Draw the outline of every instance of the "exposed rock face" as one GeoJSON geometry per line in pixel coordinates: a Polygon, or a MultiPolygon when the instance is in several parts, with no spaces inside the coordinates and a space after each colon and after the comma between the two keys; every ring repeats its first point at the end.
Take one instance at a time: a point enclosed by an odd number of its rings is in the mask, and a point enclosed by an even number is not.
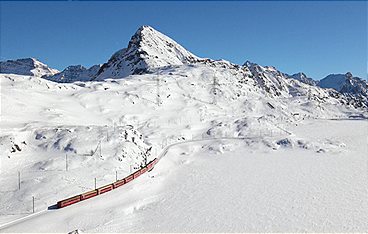
{"type": "Polygon", "coordinates": [[[243,66],[247,67],[253,75],[253,77],[262,88],[263,88],[269,93],[275,96],[288,95],[288,85],[286,81],[288,76],[286,74],[279,71],[275,68],[271,66],[261,66],[255,63],[249,62],[251,61],[246,61],[243,66]]]}

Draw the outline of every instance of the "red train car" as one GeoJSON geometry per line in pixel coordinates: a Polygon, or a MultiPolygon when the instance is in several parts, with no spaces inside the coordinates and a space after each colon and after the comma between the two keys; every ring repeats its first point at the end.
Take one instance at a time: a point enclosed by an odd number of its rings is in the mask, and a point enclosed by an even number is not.
{"type": "Polygon", "coordinates": [[[121,186],[125,184],[125,180],[123,179],[121,180],[119,180],[117,181],[112,184],[114,188],[114,189],[121,186]]]}
{"type": "Polygon", "coordinates": [[[58,201],[57,203],[57,207],[60,208],[61,208],[71,205],[80,201],[81,201],[81,199],[80,195],[78,195],[76,196],[62,200],[63,201],[58,201]]]}
{"type": "Polygon", "coordinates": [[[158,162],[158,160],[156,157],[155,159],[148,163],[149,164],[145,167],[147,167],[148,171],[151,171],[156,163],[158,162]]]}
{"type": "Polygon", "coordinates": [[[147,167],[145,167],[141,169],[141,174],[145,173],[145,171],[146,173],[148,169],[147,168],[147,167]]]}
{"type": "Polygon", "coordinates": [[[125,183],[127,183],[133,180],[134,178],[133,174],[130,175],[125,178],[124,179],[125,183]]]}
{"type": "Polygon", "coordinates": [[[141,175],[141,171],[139,170],[134,173],[133,174],[134,179],[140,176],[141,175]]]}
{"type": "Polygon", "coordinates": [[[111,191],[113,189],[113,185],[111,184],[105,186],[98,188],[97,187],[98,195],[111,191]]]}
{"type": "Polygon", "coordinates": [[[98,195],[98,191],[96,190],[92,190],[94,191],[91,191],[84,193],[79,196],[81,196],[81,200],[85,200],[98,195]]]}

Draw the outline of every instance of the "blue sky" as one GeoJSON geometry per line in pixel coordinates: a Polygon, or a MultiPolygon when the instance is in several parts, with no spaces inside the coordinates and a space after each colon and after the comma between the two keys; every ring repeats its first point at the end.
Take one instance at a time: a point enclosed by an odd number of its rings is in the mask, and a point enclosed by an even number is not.
{"type": "Polygon", "coordinates": [[[320,2],[316,1],[298,2],[289,1],[245,2],[238,1],[230,2],[96,2],[67,2],[1,2],[0,55],[2,60],[26,57],[34,57],[51,66],[60,70],[69,65],[81,64],[88,67],[94,64],[103,63],[117,50],[126,47],[130,38],[140,25],[150,25],[173,39],[198,56],[218,59],[222,58],[241,65],[248,60],[264,65],[272,65],[282,71],[290,74],[302,71],[312,78],[319,79],[331,73],[343,73],[350,71],[355,75],[367,78],[367,1],[355,2],[320,2]]]}

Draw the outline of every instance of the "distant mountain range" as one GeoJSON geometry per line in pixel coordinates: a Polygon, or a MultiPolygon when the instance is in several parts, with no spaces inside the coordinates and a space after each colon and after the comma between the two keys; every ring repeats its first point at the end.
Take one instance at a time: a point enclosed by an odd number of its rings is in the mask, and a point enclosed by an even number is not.
{"type": "Polygon", "coordinates": [[[311,86],[315,86],[327,89],[332,89],[344,95],[360,100],[368,106],[368,85],[367,81],[358,77],[355,77],[349,72],[345,74],[332,74],[318,81],[314,80],[301,72],[291,75],[279,71],[275,68],[271,66],[263,66],[247,61],[242,66],[223,60],[213,60],[206,58],[199,58],[170,38],[149,26],[141,26],[132,37],[128,44],[127,48],[122,49],[113,54],[106,63],[86,68],[80,65],[69,66],[62,71],[56,70],[33,58],[11,60],[0,62],[0,73],[15,74],[41,77],[45,79],[57,82],[64,82],[87,81],[102,80],[110,78],[123,78],[127,76],[140,74],[151,73],[159,69],[191,64],[204,64],[211,66],[219,67],[238,70],[248,71],[258,84],[264,88],[270,93],[277,96],[288,95],[288,92],[282,92],[290,89],[290,83],[288,80],[292,79],[311,86]]]}

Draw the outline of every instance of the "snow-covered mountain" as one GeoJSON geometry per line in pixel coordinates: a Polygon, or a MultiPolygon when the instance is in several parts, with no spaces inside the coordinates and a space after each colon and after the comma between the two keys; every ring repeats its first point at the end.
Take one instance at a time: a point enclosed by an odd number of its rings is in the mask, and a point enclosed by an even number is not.
{"type": "Polygon", "coordinates": [[[53,75],[59,72],[58,70],[49,67],[43,63],[34,58],[23,58],[25,59],[9,60],[2,62],[0,62],[0,73],[24,75],[41,77],[44,76],[48,76],[53,75]]]}
{"type": "Polygon", "coordinates": [[[368,82],[358,77],[354,77],[349,71],[345,74],[332,74],[319,81],[318,85],[323,88],[328,88],[333,89],[337,91],[347,97],[358,102],[363,103],[364,106],[368,106],[368,82]]]}
{"type": "Polygon", "coordinates": [[[354,77],[349,73],[345,75],[331,75],[322,80],[320,84],[312,79],[307,77],[304,73],[298,73],[291,76],[278,70],[272,66],[263,66],[247,61],[242,66],[223,60],[214,60],[206,58],[199,58],[190,52],[173,40],[149,26],[141,26],[132,37],[127,47],[118,51],[112,55],[109,61],[102,65],[95,65],[88,69],[80,65],[70,66],[60,72],[50,68],[46,65],[34,59],[26,59],[2,62],[2,73],[10,73],[42,77],[49,80],[61,83],[71,83],[77,81],[96,81],[111,78],[122,78],[130,75],[154,73],[189,65],[192,66],[203,66],[207,67],[206,71],[213,71],[212,77],[215,77],[217,72],[224,69],[233,74],[239,75],[246,79],[259,89],[263,91],[265,95],[275,98],[287,98],[301,96],[307,96],[315,100],[322,101],[331,98],[340,100],[339,103],[344,103],[358,107],[368,106],[367,83],[358,78],[354,77]],[[322,88],[333,88],[337,90],[325,89],[322,88]]]}
{"type": "Polygon", "coordinates": [[[311,78],[307,77],[307,75],[302,72],[298,72],[300,73],[296,73],[290,76],[290,77],[306,84],[312,85],[314,86],[318,84],[319,83],[311,78]]]}
{"type": "Polygon", "coordinates": [[[89,81],[95,78],[95,77],[101,66],[102,65],[95,65],[89,68],[88,69],[81,65],[72,65],[74,66],[69,66],[66,68],[61,72],[51,76],[43,77],[46,79],[57,82],[66,83],[78,81],[89,81]]]}
{"type": "Polygon", "coordinates": [[[155,68],[177,65],[189,64],[200,59],[188,51],[180,45],[170,38],[149,26],[141,26],[138,30],[132,37],[127,48],[120,50],[113,54],[109,61],[102,66],[98,73],[97,79],[122,77],[133,74],[141,74],[155,68]]]}
{"type": "Polygon", "coordinates": [[[351,87],[352,92],[349,93],[336,90],[328,88],[323,88],[318,86],[318,82],[313,80],[302,73],[291,76],[278,70],[272,66],[262,66],[258,64],[247,61],[243,66],[247,68],[251,73],[252,78],[256,81],[259,87],[267,94],[275,98],[278,97],[294,97],[305,96],[310,100],[314,100],[319,106],[319,103],[328,102],[332,99],[338,99],[341,104],[353,106],[359,108],[368,106],[368,102],[366,91],[364,87],[364,82],[358,86],[354,84],[355,89],[351,87]]]}
{"type": "Polygon", "coordinates": [[[368,91],[368,82],[358,77],[354,77],[350,72],[345,73],[347,74],[331,74],[320,80],[319,85],[320,87],[325,88],[332,88],[342,93],[356,94],[360,94],[367,95],[368,91]]]}

